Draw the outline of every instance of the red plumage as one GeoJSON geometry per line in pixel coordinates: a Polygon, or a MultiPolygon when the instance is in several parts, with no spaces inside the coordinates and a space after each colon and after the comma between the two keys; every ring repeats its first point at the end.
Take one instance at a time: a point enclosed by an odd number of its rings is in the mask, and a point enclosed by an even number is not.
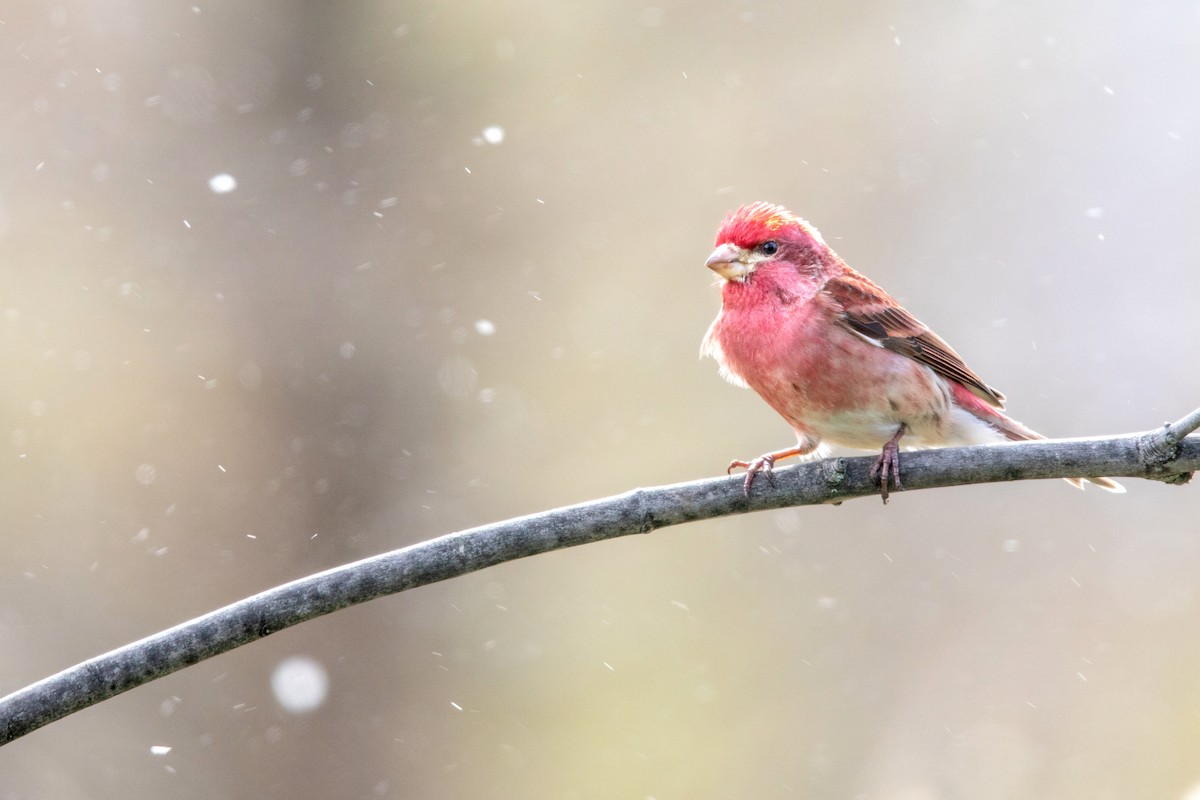
{"type": "MultiPolygon", "coordinates": [[[[813,453],[824,443],[883,451],[872,472],[880,477],[882,497],[887,500],[889,477],[900,489],[898,447],[901,440],[909,447],[961,445],[1044,438],[1002,413],[1005,396],[985,383],[946,342],[904,309],[887,292],[843,262],[811,225],[780,206],[757,202],[733,211],[723,222],[707,265],[722,277],[722,308],[704,338],[701,352],[717,359],[723,375],[734,383],[751,387],[790,424],[797,436],[797,446],[731,465],[747,468],[746,493],[758,471],[769,471],[777,459],[813,453]]],[[[1114,492],[1124,489],[1106,477],[1088,480],[1114,492]]]]}

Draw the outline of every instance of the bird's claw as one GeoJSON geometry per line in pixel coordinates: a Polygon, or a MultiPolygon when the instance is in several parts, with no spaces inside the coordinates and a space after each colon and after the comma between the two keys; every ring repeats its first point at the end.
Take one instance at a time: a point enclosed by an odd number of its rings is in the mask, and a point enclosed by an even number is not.
{"type": "Polygon", "coordinates": [[[870,479],[879,484],[883,503],[887,504],[889,497],[889,479],[897,490],[904,490],[900,479],[898,435],[886,443],[881,454],[870,469],[869,474],[870,479]]]}
{"type": "Polygon", "coordinates": [[[775,483],[773,469],[776,458],[774,454],[766,454],[748,462],[739,460],[732,461],[727,469],[727,474],[731,474],[733,469],[738,468],[747,469],[743,484],[743,493],[745,497],[749,498],[752,485],[759,472],[765,474],[773,487],[775,483]]]}

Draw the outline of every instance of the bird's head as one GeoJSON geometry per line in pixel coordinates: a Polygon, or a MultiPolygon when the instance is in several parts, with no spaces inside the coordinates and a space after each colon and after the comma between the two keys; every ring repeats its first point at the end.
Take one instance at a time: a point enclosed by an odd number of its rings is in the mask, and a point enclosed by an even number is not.
{"type": "Polygon", "coordinates": [[[818,231],[805,221],[781,206],[763,202],[742,206],[728,215],[720,227],[716,240],[716,248],[706,261],[707,266],[726,280],[742,283],[763,263],[786,262],[797,266],[820,265],[822,252],[829,251],[818,231]]]}

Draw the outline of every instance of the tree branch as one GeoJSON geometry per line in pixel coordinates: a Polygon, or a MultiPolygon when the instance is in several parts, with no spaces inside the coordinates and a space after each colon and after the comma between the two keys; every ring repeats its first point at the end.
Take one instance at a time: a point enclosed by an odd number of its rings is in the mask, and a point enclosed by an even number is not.
{"type": "MultiPolygon", "coordinates": [[[[56,720],[145,683],[302,622],[356,604],[536,554],[703,519],[790,506],[834,503],[879,493],[867,475],[874,457],[832,458],[775,472],[773,481],[759,480],[749,500],[742,495],[742,477],[724,477],[631,491],[613,497],[548,511],[455,533],[336,568],[282,585],[84,662],[0,699],[0,746],[56,720]]],[[[903,481],[906,491],[978,483],[1065,477],[1140,477],[1181,485],[1200,467],[1200,436],[1185,438],[1200,425],[1199,409],[1177,422],[1146,433],[1093,439],[1055,440],[907,452],[902,457],[903,481]]]]}

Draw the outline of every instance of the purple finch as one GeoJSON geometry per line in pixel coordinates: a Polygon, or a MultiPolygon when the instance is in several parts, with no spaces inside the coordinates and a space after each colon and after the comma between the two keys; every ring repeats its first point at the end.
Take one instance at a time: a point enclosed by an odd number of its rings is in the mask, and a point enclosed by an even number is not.
{"type": "MultiPolygon", "coordinates": [[[[900,490],[899,446],[932,447],[1043,439],[1041,435],[1002,413],[1005,397],[978,377],[950,346],[877,285],[845,264],[810,224],[779,206],[758,202],[732,212],[722,224],[707,266],[722,277],[722,308],[703,339],[702,352],[718,360],[722,375],[733,383],[752,388],[791,425],[797,437],[797,445],[746,461],[734,460],[728,468],[747,468],[744,490],[748,495],[756,474],[770,471],[777,459],[812,454],[825,442],[850,448],[882,451],[871,471],[886,504],[889,481],[900,490]]],[[[1100,477],[1084,479],[1113,492],[1124,492],[1120,484],[1100,477]]],[[[1067,480],[1082,489],[1081,479],[1067,480]]]]}

